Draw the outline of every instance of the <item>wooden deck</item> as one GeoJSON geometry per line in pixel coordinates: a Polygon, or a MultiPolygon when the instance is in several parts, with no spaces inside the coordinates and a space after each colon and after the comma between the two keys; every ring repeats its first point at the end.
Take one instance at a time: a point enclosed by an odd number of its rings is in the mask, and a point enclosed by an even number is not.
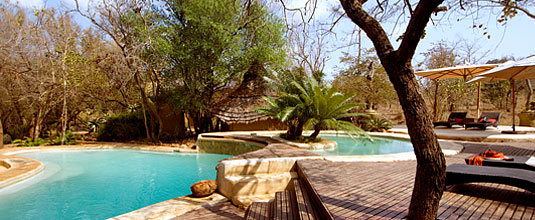
{"type": "MultiPolygon", "coordinates": [[[[416,161],[388,162],[381,163],[375,162],[332,162],[321,160],[298,161],[301,168],[325,205],[335,219],[401,219],[407,216],[407,212],[411,197],[416,165],[416,161]]],[[[440,203],[438,219],[535,219],[535,193],[507,185],[484,183],[451,186],[446,189],[440,203]]],[[[446,157],[447,164],[464,163],[464,158],[489,148],[503,152],[507,155],[530,156],[535,156],[535,148],[531,144],[517,145],[463,143],[465,149],[462,154],[446,157]]],[[[177,217],[176,219],[243,219],[244,212],[233,207],[228,202],[214,207],[205,207],[177,217]]]]}
{"type": "Polygon", "coordinates": [[[205,206],[195,210],[193,210],[184,214],[171,219],[172,220],[195,220],[199,219],[210,220],[214,220],[237,219],[243,219],[246,212],[234,206],[230,202],[226,201],[228,202],[223,202],[211,205],[205,206]]]}
{"type": "MultiPolygon", "coordinates": [[[[407,216],[408,207],[410,202],[416,166],[416,161],[408,161],[388,163],[347,162],[312,161],[299,161],[299,164],[318,193],[320,197],[335,219],[401,219],[407,216]]],[[[466,184],[449,187],[445,192],[440,203],[438,219],[535,219],[535,193],[506,185],[481,183],[483,184],[466,184]]],[[[479,148],[484,149],[489,145],[471,145],[466,147],[466,152],[446,158],[448,164],[459,163],[464,163],[464,158],[472,154],[472,151],[478,152],[479,148]]],[[[532,155],[535,150],[503,146],[503,151],[510,155],[532,155]]]]}

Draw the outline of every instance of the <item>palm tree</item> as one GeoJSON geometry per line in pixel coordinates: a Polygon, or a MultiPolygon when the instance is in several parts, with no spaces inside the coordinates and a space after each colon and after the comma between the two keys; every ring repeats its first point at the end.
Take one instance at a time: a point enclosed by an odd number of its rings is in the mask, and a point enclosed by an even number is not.
{"type": "Polygon", "coordinates": [[[270,77],[265,77],[265,79],[269,88],[277,92],[277,98],[274,99],[270,97],[263,97],[270,105],[260,107],[255,111],[267,115],[284,123],[288,126],[287,134],[289,139],[294,140],[302,136],[304,125],[308,118],[304,113],[303,105],[301,105],[300,90],[294,86],[294,83],[303,84],[306,78],[306,73],[301,69],[295,69],[292,71],[288,70],[278,73],[273,71],[270,77]]]}
{"type": "Polygon", "coordinates": [[[259,108],[255,110],[259,113],[267,115],[284,123],[289,127],[287,133],[290,139],[295,139],[300,136],[302,136],[303,128],[306,121],[301,114],[302,110],[298,106],[299,99],[292,95],[284,94],[275,99],[270,97],[262,96],[269,104],[269,105],[259,107],[259,108]]]}
{"type": "Polygon", "coordinates": [[[304,77],[286,76],[286,78],[275,80],[269,80],[274,88],[278,93],[278,98],[263,97],[270,105],[260,107],[257,112],[268,115],[283,122],[289,126],[288,133],[290,139],[297,139],[302,136],[303,127],[315,130],[310,137],[313,141],[319,134],[321,130],[325,129],[344,130],[352,137],[357,136],[367,135],[362,129],[347,121],[339,120],[342,118],[356,116],[367,116],[366,114],[358,113],[346,113],[356,107],[364,105],[363,103],[346,103],[355,95],[339,93],[335,87],[318,83],[315,79],[308,77],[304,77]]]}
{"type": "Polygon", "coordinates": [[[319,135],[320,131],[325,129],[342,130],[346,131],[351,136],[358,136],[367,135],[362,129],[347,121],[341,120],[339,119],[357,116],[369,117],[367,114],[359,113],[347,113],[351,110],[359,106],[363,106],[365,103],[347,103],[354,97],[354,93],[344,94],[337,91],[337,88],[329,84],[321,86],[314,78],[308,78],[302,86],[294,82],[294,84],[301,92],[300,96],[302,101],[299,105],[305,105],[300,108],[305,109],[308,118],[305,124],[305,128],[315,130],[310,136],[310,139],[314,139],[319,135]]]}

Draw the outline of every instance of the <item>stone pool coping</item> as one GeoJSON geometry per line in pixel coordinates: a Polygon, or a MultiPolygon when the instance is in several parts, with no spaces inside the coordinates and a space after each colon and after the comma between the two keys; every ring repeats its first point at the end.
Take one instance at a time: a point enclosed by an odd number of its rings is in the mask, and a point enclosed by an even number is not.
{"type": "MultiPolygon", "coordinates": [[[[416,160],[416,156],[411,152],[406,153],[401,153],[378,155],[363,155],[341,156],[332,156],[310,155],[311,159],[322,159],[332,161],[357,162],[390,162],[410,160],[416,160]]],[[[301,144],[297,144],[283,140],[275,136],[286,131],[234,131],[230,132],[218,132],[210,133],[210,135],[220,136],[247,135],[270,137],[282,143],[298,147],[299,148],[304,148],[301,144]]],[[[461,152],[463,148],[463,146],[452,141],[448,140],[439,140],[440,145],[445,156],[455,155],[461,152]]],[[[397,139],[406,141],[410,141],[410,136],[407,134],[375,132],[368,132],[369,135],[373,137],[380,137],[397,139]]],[[[344,133],[330,130],[325,131],[321,131],[320,135],[344,135],[344,133]]],[[[245,160],[264,159],[267,157],[260,157],[258,158],[250,157],[245,160]]],[[[223,160],[225,161],[230,160],[235,160],[234,157],[223,160]]],[[[281,156],[280,158],[291,158],[289,157],[281,156]]],[[[312,132],[309,131],[304,133],[307,134],[312,132]]],[[[203,138],[201,133],[199,139],[203,138]]]]}
{"type": "Polygon", "coordinates": [[[179,197],[161,202],[136,210],[114,217],[108,219],[111,220],[141,220],[164,219],[170,219],[184,214],[190,211],[198,209],[204,206],[207,206],[222,202],[228,201],[229,199],[218,193],[215,193],[207,197],[198,198],[187,196],[179,197]]]}

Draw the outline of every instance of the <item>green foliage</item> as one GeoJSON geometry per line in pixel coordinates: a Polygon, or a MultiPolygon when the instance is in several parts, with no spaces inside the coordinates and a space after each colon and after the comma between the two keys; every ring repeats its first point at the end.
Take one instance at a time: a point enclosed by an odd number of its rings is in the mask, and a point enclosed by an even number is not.
{"type": "Polygon", "coordinates": [[[303,143],[308,143],[315,142],[313,143],[321,142],[322,140],[322,139],[317,137],[315,138],[314,138],[307,136],[292,137],[286,133],[282,133],[281,135],[280,133],[280,137],[287,140],[291,140],[292,142],[303,143]]]}
{"type": "Polygon", "coordinates": [[[166,0],[166,8],[161,14],[165,17],[162,34],[155,36],[156,48],[169,59],[169,65],[162,71],[165,79],[164,86],[170,95],[170,100],[177,109],[182,109],[191,115],[196,128],[201,127],[198,123],[209,122],[210,110],[217,101],[219,92],[239,82],[244,72],[255,62],[260,63],[263,67],[276,69],[285,64],[286,53],[284,49],[286,42],[284,38],[284,23],[265,7],[256,1],[244,2],[237,0],[209,0],[205,1],[187,0],[166,0]]]}
{"type": "Polygon", "coordinates": [[[371,132],[382,132],[391,129],[393,126],[391,122],[388,119],[384,118],[375,117],[372,117],[368,118],[362,118],[359,120],[359,124],[361,124],[363,130],[371,132]]]}
{"type": "Polygon", "coordinates": [[[3,139],[3,144],[8,144],[12,142],[12,139],[10,135],[8,134],[4,134],[3,139]]]}
{"type": "Polygon", "coordinates": [[[507,99],[511,92],[511,89],[509,81],[505,80],[501,81],[483,83],[481,89],[482,93],[482,98],[484,101],[493,105],[497,108],[500,109],[504,109],[507,105],[508,104],[507,99]]]}
{"type": "Polygon", "coordinates": [[[352,102],[364,102],[368,105],[368,109],[381,104],[390,104],[397,103],[397,96],[392,84],[390,82],[388,76],[379,61],[373,49],[364,53],[362,57],[353,56],[347,53],[341,58],[341,62],[345,64],[346,68],[338,73],[335,77],[333,84],[340,89],[340,91],[345,93],[354,92],[359,95],[353,97],[352,102]]]}
{"type": "Polygon", "coordinates": [[[422,54],[426,57],[423,63],[427,69],[434,69],[447,67],[451,67],[460,64],[458,60],[460,56],[456,52],[454,47],[450,46],[448,42],[444,41],[439,41],[438,43],[434,43],[432,47],[422,54]]]}
{"type": "Polygon", "coordinates": [[[28,138],[27,138],[23,140],[21,139],[16,139],[12,141],[12,144],[19,144],[16,146],[21,146],[28,147],[37,146],[46,145],[47,143],[47,142],[40,138],[36,138],[36,139],[32,141],[32,139],[28,138]]]}
{"type": "MultiPolygon", "coordinates": [[[[422,79],[422,85],[428,102],[432,107],[434,103],[435,90],[437,95],[437,103],[436,112],[437,116],[435,120],[441,120],[442,116],[446,117],[450,111],[461,108],[467,108],[475,105],[476,97],[472,94],[477,94],[477,83],[465,84],[466,80],[461,78],[455,79],[450,79],[430,80],[427,78],[422,79]]],[[[422,64],[428,69],[433,69],[456,66],[460,64],[459,59],[460,55],[457,53],[456,48],[445,41],[441,41],[434,44],[432,47],[422,54],[426,57],[422,64]]]]}
{"type": "Polygon", "coordinates": [[[133,112],[123,113],[117,115],[113,115],[107,118],[105,123],[103,123],[98,131],[97,136],[98,141],[122,141],[137,140],[145,136],[145,129],[143,115],[144,114],[140,111],[133,112]]]}
{"type": "Polygon", "coordinates": [[[30,129],[30,125],[28,124],[23,124],[21,125],[17,125],[10,129],[9,128],[7,133],[9,133],[10,134],[12,139],[22,139],[29,134],[30,129]]]}
{"type": "Polygon", "coordinates": [[[288,126],[288,132],[287,132],[291,139],[296,139],[302,135],[304,125],[308,118],[306,112],[303,108],[304,106],[299,104],[302,102],[299,95],[301,90],[295,85],[303,85],[306,79],[306,75],[303,69],[296,68],[292,71],[288,70],[281,71],[280,73],[274,72],[268,77],[266,79],[270,88],[278,93],[278,97],[274,99],[270,97],[263,97],[270,105],[260,107],[255,111],[267,115],[284,123],[288,126]]]}
{"type": "Polygon", "coordinates": [[[339,119],[357,116],[366,116],[365,114],[357,113],[346,113],[356,107],[364,104],[360,103],[348,103],[355,94],[338,93],[337,88],[328,84],[322,85],[313,78],[303,77],[298,74],[288,74],[272,80],[272,84],[274,88],[278,88],[278,97],[274,99],[269,97],[263,97],[270,105],[259,108],[257,112],[268,115],[289,125],[288,137],[291,139],[302,139],[300,134],[294,131],[301,130],[300,126],[310,129],[314,129],[314,133],[310,136],[311,141],[315,139],[321,130],[325,129],[344,130],[352,137],[356,135],[367,135],[362,130],[351,123],[339,119]]]}
{"type": "MultiPolygon", "coordinates": [[[[482,83],[481,91],[482,93],[481,97],[483,101],[489,103],[493,105],[499,109],[504,109],[507,105],[508,96],[510,96],[511,90],[510,83],[506,80],[501,81],[491,82],[486,82],[482,83]]],[[[500,64],[513,59],[512,57],[502,57],[504,58],[490,60],[486,63],[491,64],[500,64]]]]}
{"type": "MultiPolygon", "coordinates": [[[[62,132],[56,132],[56,134],[50,135],[49,136],[48,141],[45,143],[48,145],[60,145],[63,136],[62,132]]],[[[76,139],[75,137],[69,129],[67,132],[66,130],[64,144],[67,145],[75,145],[76,143],[76,139]]]]}
{"type": "Polygon", "coordinates": [[[305,112],[307,119],[305,124],[305,128],[314,130],[310,137],[312,138],[316,138],[320,131],[326,129],[341,130],[345,131],[351,137],[365,135],[367,134],[350,122],[344,121],[338,119],[360,116],[366,117],[366,114],[358,113],[347,113],[356,107],[364,105],[363,103],[350,103],[349,101],[354,97],[354,93],[344,94],[338,92],[337,88],[329,84],[321,85],[313,78],[308,78],[302,86],[296,83],[293,84],[301,90],[300,96],[302,108],[305,112]]]}

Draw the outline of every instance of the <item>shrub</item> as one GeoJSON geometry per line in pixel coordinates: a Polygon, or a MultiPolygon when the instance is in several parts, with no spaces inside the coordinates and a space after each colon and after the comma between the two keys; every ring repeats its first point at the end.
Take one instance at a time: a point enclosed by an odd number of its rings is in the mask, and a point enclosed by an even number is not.
{"type": "Polygon", "coordinates": [[[137,140],[145,136],[146,133],[144,123],[143,114],[140,110],[135,112],[122,113],[117,115],[113,115],[107,118],[105,122],[100,126],[96,136],[98,141],[120,141],[137,140]]]}
{"type": "Polygon", "coordinates": [[[47,144],[43,139],[39,138],[36,138],[33,142],[31,138],[27,138],[24,140],[20,139],[16,139],[12,141],[12,144],[19,144],[16,146],[24,146],[28,147],[35,146],[45,145],[47,144]]]}
{"type": "Polygon", "coordinates": [[[3,137],[3,144],[10,144],[12,141],[12,139],[10,135],[8,134],[4,134],[3,137]]]}
{"type": "MultiPolygon", "coordinates": [[[[49,135],[49,145],[60,145],[61,143],[62,135],[64,135],[60,132],[58,132],[54,135],[49,135]]],[[[74,135],[73,135],[71,131],[66,131],[64,143],[66,145],[72,145],[76,144],[76,139],[74,135]]]]}
{"type": "Polygon", "coordinates": [[[19,125],[12,128],[7,131],[8,134],[10,134],[12,139],[22,139],[26,136],[27,137],[29,133],[30,129],[30,125],[26,124],[22,124],[24,125],[19,125]]]}
{"type": "Polygon", "coordinates": [[[362,118],[359,120],[359,124],[361,124],[363,130],[368,131],[374,132],[381,131],[379,132],[385,131],[392,128],[393,126],[391,122],[388,119],[384,118],[374,117],[370,117],[372,118],[362,118]]]}

